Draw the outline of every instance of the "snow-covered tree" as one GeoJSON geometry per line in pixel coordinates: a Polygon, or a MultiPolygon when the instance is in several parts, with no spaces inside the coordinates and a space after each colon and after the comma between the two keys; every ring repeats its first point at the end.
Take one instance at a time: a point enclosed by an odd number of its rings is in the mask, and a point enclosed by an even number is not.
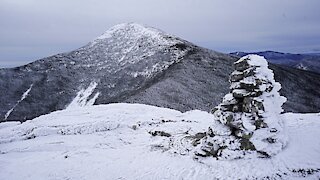
{"type": "Polygon", "coordinates": [[[201,156],[212,156],[221,159],[231,159],[242,158],[246,155],[257,155],[260,157],[268,157],[274,155],[283,149],[286,144],[286,139],[283,130],[283,123],[279,115],[283,111],[282,106],[286,99],[277,92],[281,89],[281,85],[277,82],[275,82],[272,70],[268,69],[268,63],[263,57],[255,55],[249,55],[240,59],[234,63],[235,70],[230,76],[230,93],[226,94],[221,104],[213,109],[215,120],[213,124],[208,130],[205,137],[201,140],[196,151],[196,155],[201,156]]]}

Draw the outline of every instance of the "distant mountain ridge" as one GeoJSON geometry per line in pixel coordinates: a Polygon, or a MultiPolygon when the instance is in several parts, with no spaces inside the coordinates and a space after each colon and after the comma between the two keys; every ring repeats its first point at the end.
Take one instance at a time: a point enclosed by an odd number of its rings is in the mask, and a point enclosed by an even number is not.
{"type": "Polygon", "coordinates": [[[242,57],[249,54],[257,54],[263,56],[270,62],[276,64],[283,65],[299,69],[315,72],[320,74],[320,54],[318,53],[298,54],[286,53],[271,51],[263,51],[259,52],[237,52],[229,53],[236,56],[242,57]]]}
{"type": "MultiPolygon", "coordinates": [[[[29,64],[20,67],[0,69],[0,121],[18,120],[22,121],[55,111],[76,106],[88,106],[94,104],[105,104],[119,102],[139,103],[171,108],[182,111],[197,109],[209,111],[220,102],[222,98],[229,90],[228,76],[233,70],[233,62],[239,58],[230,55],[217,52],[197,46],[189,42],[154,28],[134,23],[125,23],[113,27],[100,36],[79,49],[66,53],[59,54],[38,60],[29,64]]],[[[282,94],[290,99],[284,106],[286,111],[301,112],[318,112],[320,108],[320,94],[317,89],[320,85],[320,75],[295,69],[270,65],[275,73],[276,80],[283,84],[282,94]]]]}

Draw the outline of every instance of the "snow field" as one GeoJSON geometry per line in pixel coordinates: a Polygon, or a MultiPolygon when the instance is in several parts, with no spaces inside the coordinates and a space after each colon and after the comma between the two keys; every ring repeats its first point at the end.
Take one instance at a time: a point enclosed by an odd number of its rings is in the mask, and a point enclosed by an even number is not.
{"type": "Polygon", "coordinates": [[[205,158],[195,159],[193,153],[192,136],[199,132],[205,132],[213,122],[213,115],[206,112],[195,110],[184,113],[174,110],[138,104],[109,104],[79,108],[67,109],[39,117],[21,124],[17,122],[0,123],[0,179],[196,179],[253,179],[257,178],[292,179],[320,179],[320,173],[320,120],[320,114],[283,114],[282,117],[285,121],[285,125],[289,138],[289,142],[286,148],[274,157],[266,159],[244,159],[228,161],[218,161],[213,158],[205,158]],[[157,132],[164,132],[168,134],[152,136],[157,132]]]}

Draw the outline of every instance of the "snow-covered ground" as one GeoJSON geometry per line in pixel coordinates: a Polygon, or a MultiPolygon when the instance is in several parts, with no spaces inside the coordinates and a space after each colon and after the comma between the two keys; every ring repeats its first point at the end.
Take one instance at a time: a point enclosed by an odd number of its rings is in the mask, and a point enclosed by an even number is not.
{"type": "Polygon", "coordinates": [[[251,179],[260,178],[282,179],[298,179],[302,178],[315,179],[320,179],[320,114],[283,114],[282,116],[285,120],[285,128],[289,137],[289,142],[284,150],[272,158],[246,159],[224,161],[211,158],[196,158],[193,154],[194,147],[190,144],[195,140],[194,135],[199,132],[205,132],[213,122],[213,115],[206,112],[196,110],[183,113],[174,110],[138,104],[111,104],[68,109],[51,113],[21,124],[17,122],[0,123],[0,179],[78,179],[193,179],[197,180],[206,179],[251,179]]]}

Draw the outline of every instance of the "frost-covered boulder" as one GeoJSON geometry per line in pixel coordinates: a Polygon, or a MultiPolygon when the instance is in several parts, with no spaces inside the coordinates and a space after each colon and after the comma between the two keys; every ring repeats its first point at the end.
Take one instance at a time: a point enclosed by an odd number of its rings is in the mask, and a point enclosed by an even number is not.
{"type": "Polygon", "coordinates": [[[248,154],[252,155],[256,154],[260,157],[268,157],[276,154],[283,149],[286,144],[286,139],[283,130],[283,124],[279,114],[283,111],[282,106],[286,99],[277,92],[281,89],[281,85],[277,82],[275,82],[272,70],[268,69],[268,63],[263,57],[255,55],[249,55],[240,59],[234,63],[235,70],[230,76],[230,93],[226,94],[221,104],[213,109],[214,116],[219,125],[215,125],[210,128],[198,146],[196,155],[203,156],[212,156],[224,159],[230,159],[241,158],[248,154]]]}

